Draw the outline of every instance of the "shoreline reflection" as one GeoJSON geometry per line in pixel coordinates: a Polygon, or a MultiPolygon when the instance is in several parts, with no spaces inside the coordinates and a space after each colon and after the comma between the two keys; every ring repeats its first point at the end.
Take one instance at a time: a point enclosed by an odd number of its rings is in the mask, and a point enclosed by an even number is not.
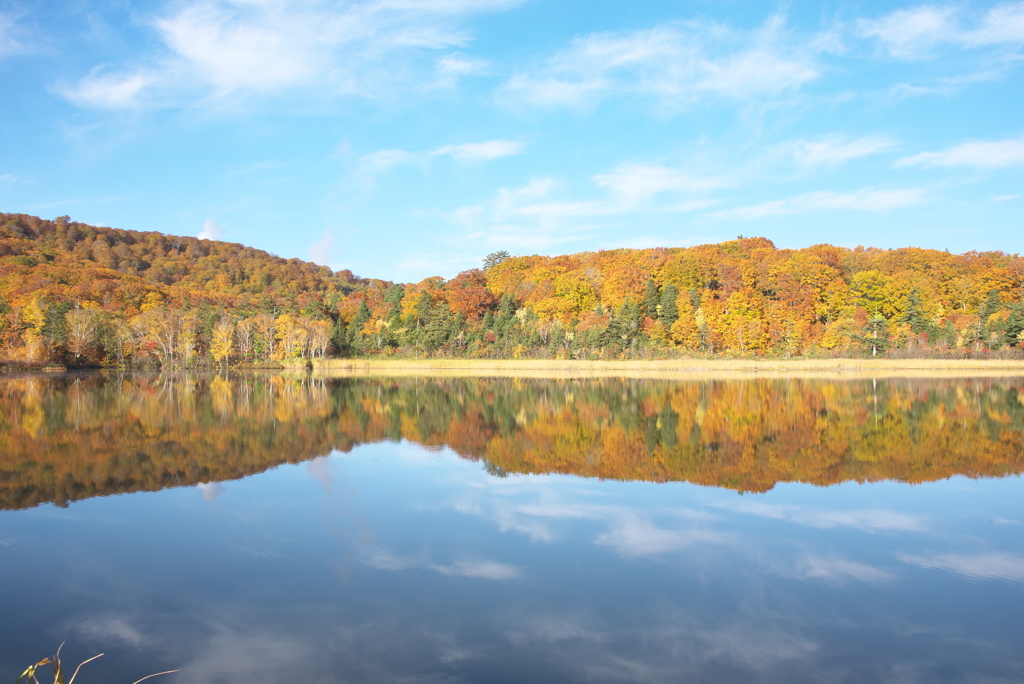
{"type": "Polygon", "coordinates": [[[838,380],[792,379],[677,381],[643,379],[403,378],[325,378],[278,375],[95,375],[27,376],[0,379],[0,510],[25,508],[51,502],[60,506],[90,497],[203,484],[205,497],[217,497],[217,482],[241,478],[287,463],[300,463],[369,443],[404,440],[430,448],[446,447],[465,459],[482,462],[491,475],[560,473],[589,478],[659,482],[682,481],[746,492],[764,492],[781,482],[803,482],[817,485],[888,480],[917,483],[954,477],[999,477],[1024,472],[1024,382],[1021,378],[838,380]]]}

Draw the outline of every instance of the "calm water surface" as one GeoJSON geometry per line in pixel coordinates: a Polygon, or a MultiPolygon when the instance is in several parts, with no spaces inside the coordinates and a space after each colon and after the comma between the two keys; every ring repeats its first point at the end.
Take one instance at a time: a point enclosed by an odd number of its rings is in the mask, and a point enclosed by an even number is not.
{"type": "Polygon", "coordinates": [[[105,652],[77,681],[127,684],[150,672],[181,667],[167,682],[1020,682],[1024,677],[1024,383],[1021,379],[669,381],[417,378],[331,379],[273,376],[98,375],[0,377],[0,682],[65,642],[66,661],[105,652]]]}

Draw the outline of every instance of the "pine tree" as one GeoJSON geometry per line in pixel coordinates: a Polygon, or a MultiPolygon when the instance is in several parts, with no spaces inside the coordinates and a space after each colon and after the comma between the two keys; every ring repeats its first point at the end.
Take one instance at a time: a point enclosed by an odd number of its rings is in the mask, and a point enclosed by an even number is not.
{"type": "Polygon", "coordinates": [[[366,303],[366,299],[363,299],[357,312],[350,324],[348,328],[348,341],[350,348],[354,351],[363,351],[365,339],[362,334],[362,330],[364,326],[371,318],[371,313],[366,303]]]}
{"type": "Polygon", "coordinates": [[[653,319],[658,317],[658,306],[660,302],[659,297],[658,288],[653,278],[648,278],[640,304],[640,309],[642,316],[649,317],[653,319]]]}
{"type": "Polygon", "coordinates": [[[658,311],[660,320],[666,329],[670,329],[678,318],[678,314],[677,301],[679,292],[677,287],[672,283],[668,283],[663,288],[660,298],[658,311]]]}

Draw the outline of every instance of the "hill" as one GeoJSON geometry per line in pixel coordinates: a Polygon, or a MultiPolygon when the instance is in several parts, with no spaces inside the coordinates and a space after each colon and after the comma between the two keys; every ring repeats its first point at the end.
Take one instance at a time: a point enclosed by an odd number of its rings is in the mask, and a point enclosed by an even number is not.
{"type": "Polygon", "coordinates": [[[51,221],[19,214],[0,214],[0,359],[15,363],[178,365],[273,361],[314,356],[405,355],[590,358],[703,354],[800,356],[901,354],[984,355],[996,351],[1015,354],[1024,334],[1024,257],[998,252],[971,252],[959,255],[911,247],[892,250],[817,245],[802,249],[779,249],[766,238],[748,238],[688,248],[620,249],[551,257],[490,254],[484,265],[447,280],[436,276],[411,285],[364,278],[296,259],[285,259],[240,244],[90,226],[61,217],[51,221]]]}

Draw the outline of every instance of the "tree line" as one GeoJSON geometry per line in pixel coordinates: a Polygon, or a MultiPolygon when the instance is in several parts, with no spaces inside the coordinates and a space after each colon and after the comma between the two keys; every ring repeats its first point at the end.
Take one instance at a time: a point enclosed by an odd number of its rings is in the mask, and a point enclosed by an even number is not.
{"type": "Polygon", "coordinates": [[[184,366],[258,363],[331,356],[424,356],[486,358],[641,358],[703,355],[798,357],[904,355],[977,356],[1018,353],[1024,342],[1024,257],[994,251],[959,254],[923,249],[842,248],[824,244],[801,249],[778,249],[766,238],[745,238],[688,248],[622,249],[557,256],[513,256],[500,251],[448,281],[438,276],[408,284],[365,278],[235,244],[89,226],[60,217],[52,222],[24,215],[0,214],[0,360],[85,365],[184,366]]]}

